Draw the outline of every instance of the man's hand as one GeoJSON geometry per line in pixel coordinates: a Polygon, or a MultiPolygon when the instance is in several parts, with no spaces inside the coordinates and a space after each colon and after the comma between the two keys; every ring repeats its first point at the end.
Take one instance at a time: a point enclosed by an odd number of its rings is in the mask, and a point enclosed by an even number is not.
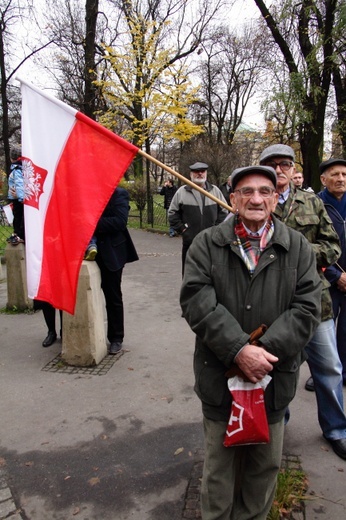
{"type": "Polygon", "coordinates": [[[13,187],[12,186],[9,190],[10,193],[12,197],[16,197],[16,189],[13,187]]]}
{"type": "Polygon", "coordinates": [[[236,357],[234,361],[248,378],[251,382],[256,383],[260,380],[274,368],[272,364],[278,361],[277,357],[267,352],[264,348],[248,344],[246,344],[236,357]]]}
{"type": "Polygon", "coordinates": [[[337,282],[337,286],[340,291],[345,292],[346,292],[346,273],[342,273],[338,281],[337,282]]]}

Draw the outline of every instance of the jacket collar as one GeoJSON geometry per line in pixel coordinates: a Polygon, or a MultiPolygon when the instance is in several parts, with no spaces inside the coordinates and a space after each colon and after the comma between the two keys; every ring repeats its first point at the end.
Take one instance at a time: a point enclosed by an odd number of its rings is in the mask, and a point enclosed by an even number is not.
{"type": "MultiPolygon", "coordinates": [[[[206,180],[205,187],[206,188],[202,188],[209,192],[212,190],[213,185],[207,181],[206,180]]],[[[184,188],[188,191],[192,192],[192,188],[193,189],[190,185],[185,185],[184,188]]]]}
{"type": "MultiPolygon", "coordinates": [[[[234,230],[235,216],[233,215],[220,224],[212,228],[213,232],[212,239],[215,244],[221,247],[232,245],[237,245],[237,242],[234,230]]],[[[286,225],[281,222],[272,214],[274,225],[274,232],[273,236],[271,240],[271,244],[275,243],[281,245],[285,250],[289,250],[290,244],[290,238],[288,229],[286,225]]]]}
{"type": "MultiPolygon", "coordinates": [[[[306,195],[309,193],[301,189],[296,188],[293,182],[291,182],[290,185],[290,193],[289,198],[291,197],[293,198],[294,196],[294,200],[298,202],[305,203],[306,201],[306,195]]],[[[311,194],[309,195],[313,195],[315,194],[311,194]]]]}

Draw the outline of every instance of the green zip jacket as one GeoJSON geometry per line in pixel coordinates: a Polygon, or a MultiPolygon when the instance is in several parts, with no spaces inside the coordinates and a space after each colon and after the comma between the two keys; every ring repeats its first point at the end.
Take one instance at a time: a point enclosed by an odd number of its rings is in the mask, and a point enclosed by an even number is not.
{"type": "Polygon", "coordinates": [[[329,291],[330,285],[323,273],[322,269],[334,264],[339,258],[341,254],[340,244],[338,235],[333,226],[332,221],[327,212],[322,201],[317,195],[295,188],[294,184],[290,182],[290,194],[283,208],[277,205],[274,212],[275,216],[290,227],[303,234],[312,246],[316,256],[317,268],[323,284],[322,299],[322,310],[321,321],[333,318],[332,303],[329,291]]]}
{"type": "Polygon", "coordinates": [[[195,390],[201,400],[204,415],[211,420],[229,421],[231,399],[225,375],[239,350],[248,342],[251,332],[263,324],[269,327],[261,339],[264,348],[279,358],[271,374],[272,380],[264,393],[269,423],[278,422],[284,415],[286,407],[294,397],[298,380],[300,363],[306,358],[303,349],[314,333],[320,321],[321,293],[321,282],[317,273],[315,256],[309,243],[302,235],[284,225],[273,217],[275,229],[271,240],[261,255],[252,277],[240,254],[234,232],[234,216],[220,224],[199,233],[190,247],[187,255],[180,299],[184,317],[196,335],[194,360],[195,390]]]}

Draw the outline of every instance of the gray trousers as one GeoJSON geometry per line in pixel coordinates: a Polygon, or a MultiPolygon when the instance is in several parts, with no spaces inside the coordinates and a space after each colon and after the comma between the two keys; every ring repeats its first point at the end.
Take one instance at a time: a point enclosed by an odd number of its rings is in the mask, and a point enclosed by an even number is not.
{"type": "Polygon", "coordinates": [[[270,510],[275,494],[277,477],[281,464],[284,429],[284,420],[269,426],[270,434],[270,440],[268,444],[251,445],[225,448],[223,443],[227,422],[214,421],[204,418],[205,455],[201,491],[202,520],[265,520],[270,510]]]}

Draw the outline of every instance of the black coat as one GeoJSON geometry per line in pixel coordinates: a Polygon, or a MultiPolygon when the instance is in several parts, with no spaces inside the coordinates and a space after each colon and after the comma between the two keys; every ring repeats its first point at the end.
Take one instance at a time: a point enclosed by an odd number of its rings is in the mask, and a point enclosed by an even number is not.
{"type": "Polygon", "coordinates": [[[164,195],[164,208],[168,210],[170,206],[171,200],[172,202],[173,197],[176,192],[178,188],[175,186],[170,187],[166,186],[163,186],[160,193],[163,197],[164,195]]]}
{"type": "Polygon", "coordinates": [[[116,271],[124,267],[125,264],[139,259],[136,250],[129,233],[127,227],[129,208],[129,194],[124,188],[117,188],[110,199],[98,222],[95,232],[97,240],[98,255],[100,255],[107,269],[111,271],[116,271]]]}
{"type": "Polygon", "coordinates": [[[233,190],[228,185],[227,181],[220,186],[220,190],[222,193],[228,205],[229,203],[230,205],[230,192],[231,194],[233,190]]]}

